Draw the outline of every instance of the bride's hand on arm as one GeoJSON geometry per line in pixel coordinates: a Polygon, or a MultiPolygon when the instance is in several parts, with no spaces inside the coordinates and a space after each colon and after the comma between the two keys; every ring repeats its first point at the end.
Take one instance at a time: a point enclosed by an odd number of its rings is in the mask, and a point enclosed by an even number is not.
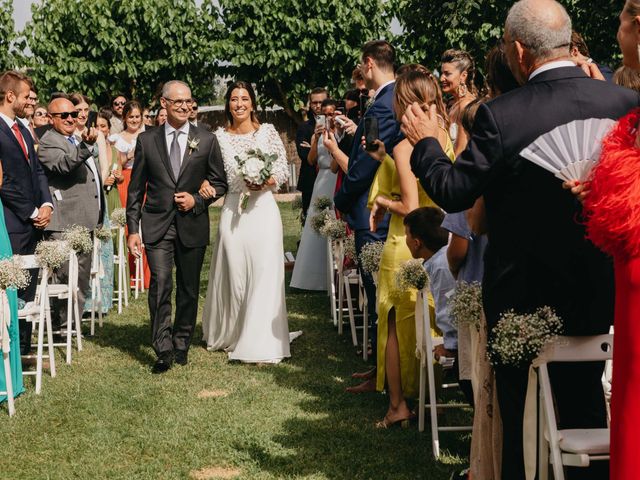
{"type": "Polygon", "coordinates": [[[388,210],[388,206],[391,201],[389,198],[379,195],[375,200],[371,210],[369,221],[370,225],[370,232],[376,232],[377,226],[383,219],[388,210]]]}
{"type": "Polygon", "coordinates": [[[276,185],[276,181],[274,177],[270,176],[264,183],[260,185],[255,184],[245,181],[246,186],[252,191],[260,191],[264,189],[264,188],[268,188],[272,187],[276,185]]]}
{"type": "Polygon", "coordinates": [[[198,192],[203,199],[207,200],[215,197],[216,196],[216,192],[209,182],[205,179],[202,183],[198,192]]]}

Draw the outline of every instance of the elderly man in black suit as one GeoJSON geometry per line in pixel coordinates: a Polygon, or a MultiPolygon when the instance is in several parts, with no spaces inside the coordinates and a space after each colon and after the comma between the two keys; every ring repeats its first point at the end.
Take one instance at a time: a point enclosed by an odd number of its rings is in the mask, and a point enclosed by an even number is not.
{"type": "MultiPolygon", "coordinates": [[[[18,118],[26,116],[25,111],[30,102],[29,98],[33,87],[32,81],[22,73],[8,70],[0,75],[0,150],[0,161],[2,165],[3,176],[0,196],[2,200],[6,225],[14,254],[28,255],[34,252],[37,241],[41,239],[43,230],[50,222],[53,206],[47,180],[34,147],[34,140],[29,130],[18,118]]],[[[30,322],[20,321],[20,341],[22,354],[27,354],[30,348],[31,326],[30,322]]],[[[30,286],[19,292],[19,297],[25,301],[33,300],[37,284],[37,270],[32,271],[30,286]]]]}
{"type": "MultiPolygon", "coordinates": [[[[524,313],[548,304],[563,319],[565,335],[586,335],[606,333],[613,318],[614,285],[611,261],[586,240],[584,228],[576,220],[581,208],[569,191],[563,190],[561,181],[545,170],[522,157],[521,152],[541,135],[569,122],[592,118],[617,119],[640,104],[639,94],[604,82],[593,80],[570,61],[571,21],[563,7],[554,0],[521,0],[512,7],[506,20],[503,47],[513,73],[523,86],[479,107],[469,145],[455,163],[451,163],[435,139],[438,125],[434,107],[425,114],[417,104],[410,107],[403,118],[403,130],[415,147],[412,157],[412,169],[429,195],[448,212],[461,211],[471,207],[479,196],[484,195],[490,240],[486,254],[483,299],[489,329],[494,328],[501,314],[510,308],[524,313]]],[[[550,371],[562,428],[600,427],[607,425],[601,382],[602,364],[558,364],[550,371]]],[[[503,419],[504,444],[502,479],[525,479],[523,461],[523,414],[528,370],[506,367],[496,367],[498,397],[503,419]]],[[[606,462],[596,462],[595,468],[583,469],[581,478],[608,478],[606,462]]]]}

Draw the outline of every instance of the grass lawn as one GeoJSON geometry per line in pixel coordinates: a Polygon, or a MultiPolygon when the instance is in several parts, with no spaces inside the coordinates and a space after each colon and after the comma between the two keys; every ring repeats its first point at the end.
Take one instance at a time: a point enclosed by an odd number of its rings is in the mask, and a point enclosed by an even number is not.
{"type": "MultiPolygon", "coordinates": [[[[448,479],[451,472],[464,466],[468,449],[468,435],[443,434],[440,441],[446,453],[439,463],[432,460],[429,431],[419,435],[417,428],[377,431],[373,424],[385,414],[387,398],[379,394],[355,396],[344,393],[344,387],[352,382],[348,374],[365,367],[351,344],[347,328],[340,338],[330,321],[330,311],[326,293],[287,292],[290,330],[304,330],[304,335],[292,344],[292,359],[276,366],[259,366],[228,363],[224,353],[210,353],[200,346],[201,326],[199,317],[188,365],[156,377],[149,372],[154,356],[151,346],[146,296],[132,302],[123,314],[111,313],[93,338],[85,336],[84,351],[74,354],[72,366],[64,364],[61,350],[57,356],[58,375],[55,379],[45,376],[41,396],[33,394],[33,377],[27,378],[27,392],[16,401],[17,415],[9,420],[4,405],[0,413],[0,479],[170,479],[243,478],[260,479],[293,478],[318,479],[448,479]]],[[[299,222],[288,204],[280,203],[285,231],[285,250],[294,251],[300,232],[299,222]]],[[[201,306],[205,295],[210,256],[208,252],[202,273],[201,306]]],[[[219,209],[213,209],[211,234],[214,239],[219,209]]]]}

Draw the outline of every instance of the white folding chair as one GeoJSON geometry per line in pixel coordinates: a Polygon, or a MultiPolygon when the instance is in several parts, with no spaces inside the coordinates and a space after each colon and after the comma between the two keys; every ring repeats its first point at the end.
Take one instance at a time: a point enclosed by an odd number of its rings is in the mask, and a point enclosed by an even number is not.
{"type": "Polygon", "coordinates": [[[539,424],[540,432],[538,440],[539,445],[538,472],[539,480],[548,480],[550,462],[555,480],[565,480],[564,466],[581,467],[588,467],[592,461],[609,460],[610,434],[609,428],[577,429],[568,429],[558,430],[552,390],[547,364],[557,362],[579,362],[606,361],[613,358],[613,335],[607,334],[584,337],[560,337],[543,351],[534,364],[537,365],[539,392],[539,424]]]}
{"type": "Polygon", "coordinates": [[[328,287],[327,292],[329,297],[332,315],[332,319],[334,326],[338,326],[338,309],[340,304],[338,301],[338,289],[335,281],[337,276],[338,268],[335,259],[332,241],[327,238],[327,283],[328,287]]]}
{"type": "MultiPolygon", "coordinates": [[[[43,364],[44,359],[49,360],[49,371],[52,378],[56,376],[55,356],[50,313],[49,297],[48,293],[50,273],[48,267],[40,267],[40,278],[34,302],[28,302],[22,309],[18,311],[18,319],[22,319],[32,323],[34,332],[37,332],[36,365],[36,371],[23,371],[23,376],[36,376],[35,394],[41,394],[43,364]],[[46,329],[48,354],[44,355],[44,339],[46,329]]],[[[30,269],[39,267],[33,254],[27,256],[21,256],[24,267],[30,269]]],[[[34,355],[26,355],[21,358],[34,358],[34,355]]]]}
{"type": "Polygon", "coordinates": [[[91,298],[90,334],[92,337],[95,333],[95,322],[96,314],[97,312],[99,326],[103,327],[103,306],[101,290],[101,280],[104,276],[104,268],[101,257],[102,247],[102,241],[95,236],[94,235],[90,276],[91,298]]]}
{"type": "Polygon", "coordinates": [[[12,381],[12,370],[10,360],[10,348],[11,350],[9,329],[11,322],[11,314],[6,293],[4,290],[0,290],[0,346],[2,350],[4,378],[5,378],[5,390],[0,392],[0,394],[6,395],[7,399],[8,413],[11,418],[15,413],[15,406],[12,381]]]}
{"type": "MultiPolygon", "coordinates": [[[[54,343],[54,346],[61,346],[66,348],[66,363],[70,365],[72,357],[72,340],[74,333],[76,337],[77,350],[82,352],[81,316],[79,311],[78,292],[78,260],[76,252],[71,250],[69,257],[68,277],[66,283],[51,283],[48,287],[48,295],[49,299],[67,300],[67,317],[66,332],[63,330],[66,335],[66,341],[62,343],[54,343]]],[[[50,309],[48,309],[46,314],[50,316],[50,309]]]]}
{"type": "Polygon", "coordinates": [[[117,276],[114,288],[114,301],[117,302],[118,310],[118,314],[122,314],[123,303],[126,308],[128,305],[128,297],[130,285],[129,286],[130,281],[127,277],[126,272],[127,259],[125,241],[125,232],[124,227],[111,227],[117,231],[117,247],[114,253],[114,266],[116,269],[117,276]]]}
{"type": "MultiPolygon", "coordinates": [[[[418,426],[420,432],[424,431],[425,419],[425,408],[429,409],[430,417],[433,455],[437,460],[440,456],[439,432],[471,431],[473,426],[438,426],[438,409],[467,409],[472,407],[465,403],[437,403],[435,375],[432,353],[435,346],[443,343],[443,337],[432,337],[431,321],[427,289],[423,289],[417,293],[421,298],[422,312],[422,338],[417,338],[417,342],[421,342],[418,347],[423,353],[420,364],[419,401],[418,412],[418,426]],[[428,381],[429,404],[426,404],[426,385],[428,381]]],[[[453,359],[447,359],[441,362],[443,368],[450,368],[454,366],[453,359]]],[[[460,387],[458,383],[442,384],[443,389],[460,387]]]]}

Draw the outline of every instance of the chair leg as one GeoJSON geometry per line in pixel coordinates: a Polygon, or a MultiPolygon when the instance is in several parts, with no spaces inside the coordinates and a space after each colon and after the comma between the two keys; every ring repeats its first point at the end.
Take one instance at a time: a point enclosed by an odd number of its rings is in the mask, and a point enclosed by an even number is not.
{"type": "Polygon", "coordinates": [[[343,276],[341,272],[339,272],[338,279],[338,334],[342,335],[343,331],[343,324],[344,318],[343,320],[344,313],[343,309],[344,297],[344,280],[343,276]]]}
{"type": "Polygon", "coordinates": [[[90,335],[94,337],[95,331],[95,324],[96,302],[96,291],[95,278],[92,274],[91,283],[91,312],[90,331],[90,335]]]}
{"type": "Polygon", "coordinates": [[[548,480],[549,470],[549,445],[545,439],[544,432],[545,427],[544,420],[544,406],[543,406],[542,397],[539,402],[539,411],[538,415],[539,419],[538,444],[538,480],[548,480]]]}
{"type": "Polygon", "coordinates": [[[15,414],[15,408],[13,391],[12,378],[12,374],[10,362],[9,355],[8,353],[3,351],[2,354],[3,355],[6,390],[7,399],[8,411],[10,417],[15,414]]]}
{"type": "Polygon", "coordinates": [[[425,366],[421,362],[419,374],[419,395],[418,418],[418,428],[419,432],[423,432],[425,425],[425,414],[426,392],[425,383],[426,385],[426,370],[425,366]]]}
{"type": "Polygon", "coordinates": [[[66,363],[71,365],[72,355],[72,334],[74,321],[72,293],[68,291],[67,306],[67,319],[66,352],[66,363]]]}
{"type": "Polygon", "coordinates": [[[439,435],[437,413],[437,402],[435,390],[435,376],[433,362],[429,356],[425,361],[428,379],[429,398],[430,410],[431,430],[433,450],[434,457],[438,459],[440,455],[439,442],[439,435]]]}
{"type": "Polygon", "coordinates": [[[367,299],[365,294],[365,298],[363,304],[363,360],[368,362],[368,355],[369,333],[369,329],[368,304],[367,299]]]}
{"type": "Polygon", "coordinates": [[[78,351],[83,351],[82,338],[82,316],[79,309],[79,301],[77,293],[77,288],[73,293],[73,303],[76,328],[76,335],[77,347],[78,351]]]}
{"type": "Polygon", "coordinates": [[[348,309],[349,319],[353,345],[357,347],[358,344],[356,331],[354,310],[353,305],[351,293],[351,284],[348,279],[343,277],[343,285],[346,293],[348,309]]]}
{"type": "MultiPolygon", "coordinates": [[[[36,378],[35,393],[40,394],[41,390],[43,363],[44,330],[45,326],[47,317],[46,311],[44,315],[40,315],[38,321],[38,336],[36,354],[36,378]]],[[[44,297],[41,301],[45,301],[44,297]]],[[[49,342],[49,346],[52,344],[49,342]]],[[[50,336],[48,331],[48,336],[50,336]]],[[[48,352],[51,354],[51,351],[48,352]]]]}

